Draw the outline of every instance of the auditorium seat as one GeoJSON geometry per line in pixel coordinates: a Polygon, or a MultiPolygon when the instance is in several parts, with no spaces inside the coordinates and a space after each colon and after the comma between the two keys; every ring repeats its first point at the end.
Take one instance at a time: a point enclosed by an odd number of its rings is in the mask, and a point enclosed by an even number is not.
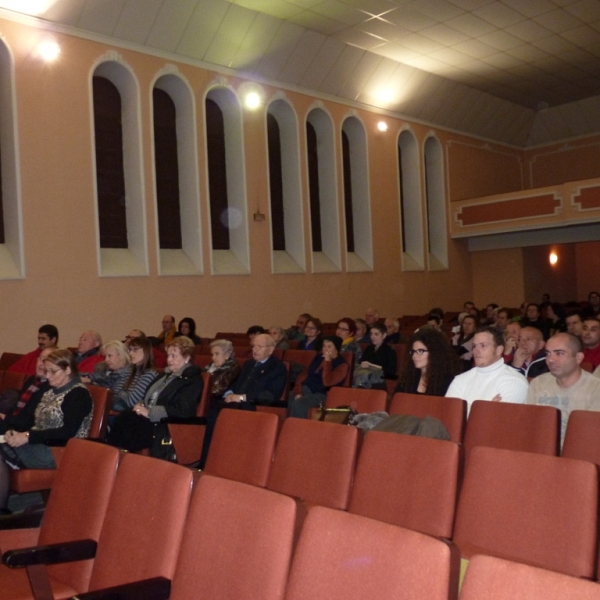
{"type": "Polygon", "coordinates": [[[262,487],[266,487],[270,471],[278,432],[278,417],[268,413],[228,409],[220,411],[211,443],[210,450],[203,473],[262,487]]]}
{"type": "Polygon", "coordinates": [[[342,406],[350,406],[355,409],[358,413],[369,413],[381,411],[386,411],[387,395],[385,390],[354,388],[335,386],[328,391],[325,406],[327,408],[336,408],[342,406]]]}
{"type": "Polygon", "coordinates": [[[467,404],[465,400],[460,399],[426,395],[422,394],[394,393],[389,411],[390,415],[395,414],[402,414],[413,415],[422,418],[429,416],[436,418],[443,423],[450,435],[450,440],[455,443],[462,443],[466,424],[467,404]]]}
{"type": "Polygon", "coordinates": [[[20,392],[26,379],[27,379],[28,375],[24,373],[17,373],[9,371],[0,371],[0,392],[3,392],[7,390],[16,390],[20,392]]]}
{"type": "Polygon", "coordinates": [[[285,600],[365,600],[401,598],[405,600],[447,600],[457,598],[459,562],[456,549],[450,544],[419,533],[356,515],[317,506],[311,508],[305,521],[293,560],[285,600]]]}
{"type": "Polygon", "coordinates": [[[309,366],[316,354],[316,351],[312,350],[293,350],[285,350],[283,356],[283,360],[288,361],[293,368],[293,363],[301,364],[305,371],[309,366]]]}
{"type": "Polygon", "coordinates": [[[365,436],[358,460],[349,507],[350,512],[438,537],[451,538],[456,507],[459,461],[459,449],[457,444],[446,441],[379,431],[369,431],[365,436]]]}
{"type": "Polygon", "coordinates": [[[6,370],[13,364],[17,361],[24,356],[24,354],[18,353],[7,352],[3,352],[0,358],[0,370],[2,371],[6,370]]]}
{"type": "Polygon", "coordinates": [[[591,578],[595,575],[598,499],[598,475],[596,466],[587,462],[538,454],[483,447],[473,448],[459,498],[453,539],[466,559],[476,554],[486,554],[526,563],[577,577],[591,578]]]}
{"type": "Polygon", "coordinates": [[[585,460],[600,465],[600,411],[573,410],[570,414],[567,426],[562,452],[563,457],[585,460]]]}
{"type": "Polygon", "coordinates": [[[513,600],[521,598],[528,600],[563,600],[567,599],[586,600],[600,600],[600,585],[574,577],[527,565],[488,556],[476,555],[469,563],[460,594],[460,600],[513,600]]]}
{"type": "Polygon", "coordinates": [[[201,349],[200,353],[196,353],[193,359],[193,364],[202,369],[208,366],[212,363],[212,357],[210,353],[206,354],[205,355],[201,349]]]}

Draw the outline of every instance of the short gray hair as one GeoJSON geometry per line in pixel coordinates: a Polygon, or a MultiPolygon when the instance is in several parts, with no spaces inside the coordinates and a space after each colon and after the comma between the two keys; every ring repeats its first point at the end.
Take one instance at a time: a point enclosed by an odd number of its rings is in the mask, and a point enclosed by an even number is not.
{"type": "Polygon", "coordinates": [[[229,356],[229,357],[233,356],[233,346],[231,341],[226,339],[217,339],[210,343],[210,348],[218,347],[222,349],[223,353],[229,356]]]}

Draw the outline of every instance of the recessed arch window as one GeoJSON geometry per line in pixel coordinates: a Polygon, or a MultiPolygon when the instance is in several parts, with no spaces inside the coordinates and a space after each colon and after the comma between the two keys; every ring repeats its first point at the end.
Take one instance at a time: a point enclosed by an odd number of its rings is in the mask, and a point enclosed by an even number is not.
{"type": "Polygon", "coordinates": [[[420,179],[420,165],[418,145],[414,136],[409,130],[405,130],[400,133],[398,141],[398,154],[400,193],[401,228],[402,248],[402,265],[404,270],[422,270],[424,266],[423,233],[423,226],[420,179]]]}
{"type": "Polygon", "coordinates": [[[424,147],[425,180],[426,184],[427,225],[428,241],[429,265],[430,269],[442,269],[448,267],[447,231],[446,214],[446,203],[443,162],[443,151],[439,140],[433,136],[429,136],[426,141],[424,147]]]}
{"type": "Polygon", "coordinates": [[[344,205],[345,211],[347,263],[349,271],[361,271],[373,269],[371,220],[369,190],[368,159],[366,133],[363,125],[358,118],[352,116],[345,119],[342,128],[342,136],[344,205]]]}
{"type": "Polygon", "coordinates": [[[317,272],[328,272],[340,270],[341,264],[335,161],[333,128],[331,120],[325,111],[319,108],[315,108],[308,113],[306,125],[307,156],[313,261],[313,270],[317,272]]]}

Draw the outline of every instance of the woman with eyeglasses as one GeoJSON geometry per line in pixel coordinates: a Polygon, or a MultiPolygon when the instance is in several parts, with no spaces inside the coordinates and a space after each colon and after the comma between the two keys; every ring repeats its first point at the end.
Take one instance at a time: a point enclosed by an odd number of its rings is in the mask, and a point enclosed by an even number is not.
{"type": "Polygon", "coordinates": [[[322,339],[321,335],[322,329],[322,322],[317,318],[311,317],[307,322],[304,329],[304,339],[299,343],[298,349],[303,350],[313,350],[320,352],[322,348],[322,339]]]}
{"type": "Polygon", "coordinates": [[[34,424],[28,431],[20,432],[9,430],[4,435],[4,443],[0,443],[0,515],[9,514],[8,505],[10,486],[10,471],[27,468],[44,469],[57,468],[51,450],[45,442],[53,440],[65,441],[73,437],[82,438],[88,437],[93,414],[93,403],[90,393],[80,379],[73,355],[67,350],[56,350],[51,352],[44,360],[45,373],[51,388],[44,394],[36,408],[34,424]]]}
{"type": "Polygon", "coordinates": [[[342,339],[341,352],[349,351],[354,353],[355,357],[355,363],[360,362],[362,351],[361,347],[356,339],[357,326],[353,319],[345,317],[339,320],[336,327],[336,335],[342,339]]]}
{"type": "Polygon", "coordinates": [[[401,374],[395,392],[416,393],[437,396],[444,396],[455,375],[459,372],[456,357],[452,351],[449,341],[443,333],[430,327],[422,327],[413,334],[409,342],[410,348],[401,374]]]}

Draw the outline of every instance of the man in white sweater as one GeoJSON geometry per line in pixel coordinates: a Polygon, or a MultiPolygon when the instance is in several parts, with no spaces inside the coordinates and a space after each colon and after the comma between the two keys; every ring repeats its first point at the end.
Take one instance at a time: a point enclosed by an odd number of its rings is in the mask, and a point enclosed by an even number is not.
{"type": "Polygon", "coordinates": [[[472,350],[475,367],[455,377],[448,389],[446,396],[465,399],[468,404],[468,412],[474,400],[483,400],[500,401],[516,403],[526,403],[528,388],[527,379],[520,373],[504,363],[504,341],[502,333],[491,327],[486,327],[479,330],[473,338],[472,350]]]}

